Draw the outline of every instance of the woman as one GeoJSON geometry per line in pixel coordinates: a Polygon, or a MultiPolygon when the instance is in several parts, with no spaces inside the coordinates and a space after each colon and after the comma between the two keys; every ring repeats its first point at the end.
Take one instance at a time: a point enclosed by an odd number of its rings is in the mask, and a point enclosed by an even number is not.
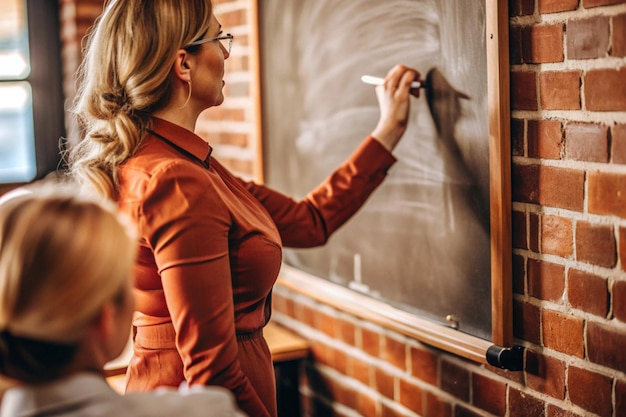
{"type": "Polygon", "coordinates": [[[390,154],[405,130],[409,104],[410,84],[419,74],[400,65],[389,72],[384,86],[377,88],[382,117],[374,131],[344,165],[302,201],[295,201],[266,187],[237,179],[211,155],[211,145],[193,133],[197,118],[203,110],[223,103],[224,61],[229,55],[232,36],[224,34],[208,0],[129,0],[108,3],[90,35],[81,74],[82,85],[76,110],[85,128],[86,136],[72,152],[70,162],[74,175],[106,197],[114,199],[139,227],[140,247],[134,275],[136,301],[134,354],[128,369],[127,392],[148,390],[160,385],[177,386],[181,383],[222,385],[233,392],[241,409],[252,416],[276,416],[275,384],[270,352],[261,333],[270,316],[271,292],[281,264],[281,246],[308,247],[320,245],[357,210],[381,181],[396,159],[390,154]]]}
{"type": "Polygon", "coordinates": [[[112,209],[100,203],[76,196],[68,189],[55,185],[44,185],[6,199],[0,206],[0,375],[9,379],[14,387],[7,390],[2,398],[1,417],[56,416],[183,416],[241,416],[235,409],[233,395],[222,388],[163,390],[158,394],[140,394],[121,396],[109,387],[104,376],[103,365],[121,353],[127,341],[134,307],[130,278],[137,251],[136,238],[128,233],[129,229],[112,209]]]}

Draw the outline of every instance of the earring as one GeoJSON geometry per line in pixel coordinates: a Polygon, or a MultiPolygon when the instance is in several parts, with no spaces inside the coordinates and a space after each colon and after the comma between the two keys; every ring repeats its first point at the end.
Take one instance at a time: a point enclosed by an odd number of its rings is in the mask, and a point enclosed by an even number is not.
{"type": "Polygon", "coordinates": [[[191,80],[190,77],[187,81],[188,87],[188,94],[187,98],[185,102],[182,106],[178,107],[178,109],[181,109],[185,107],[188,103],[190,99],[192,90],[191,84],[191,80]]]}

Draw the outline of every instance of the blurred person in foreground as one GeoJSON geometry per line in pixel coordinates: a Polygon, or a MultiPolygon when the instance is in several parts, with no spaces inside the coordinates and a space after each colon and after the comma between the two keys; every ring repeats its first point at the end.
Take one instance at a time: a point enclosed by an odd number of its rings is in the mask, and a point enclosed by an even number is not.
{"type": "Polygon", "coordinates": [[[160,389],[153,393],[119,395],[106,383],[103,366],[121,353],[128,340],[134,306],[130,277],[137,252],[136,237],[128,223],[108,204],[76,195],[69,185],[54,183],[40,183],[9,193],[0,200],[0,376],[10,388],[3,395],[0,410],[0,417],[59,416],[243,416],[236,408],[232,393],[222,388],[181,386],[179,390],[160,389]]]}

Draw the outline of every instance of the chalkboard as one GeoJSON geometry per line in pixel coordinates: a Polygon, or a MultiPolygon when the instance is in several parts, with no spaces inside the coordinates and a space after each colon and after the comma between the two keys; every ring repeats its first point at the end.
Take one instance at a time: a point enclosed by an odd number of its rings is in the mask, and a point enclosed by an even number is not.
{"type": "Polygon", "coordinates": [[[382,76],[395,64],[401,63],[414,67],[426,75],[432,68],[457,90],[468,96],[454,101],[458,107],[455,119],[438,130],[434,122],[438,119],[426,94],[412,101],[411,124],[394,154],[399,158],[383,184],[360,211],[320,249],[285,250],[285,263],[324,279],[441,324],[486,340],[492,337],[490,210],[490,171],[485,0],[276,0],[258,3],[265,180],[270,186],[300,199],[339,165],[375,127],[379,111],[373,87],[360,82],[363,74],[382,76]]]}

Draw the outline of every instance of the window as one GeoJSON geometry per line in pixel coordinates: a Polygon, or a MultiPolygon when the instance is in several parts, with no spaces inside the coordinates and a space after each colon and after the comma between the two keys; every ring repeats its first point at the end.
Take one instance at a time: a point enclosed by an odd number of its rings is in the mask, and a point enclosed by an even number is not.
{"type": "Polygon", "coordinates": [[[60,59],[59,24],[58,3],[50,0],[3,0],[0,4],[0,183],[6,184],[27,182],[42,177],[56,169],[60,161],[59,140],[64,134],[62,83],[60,59]]]}

